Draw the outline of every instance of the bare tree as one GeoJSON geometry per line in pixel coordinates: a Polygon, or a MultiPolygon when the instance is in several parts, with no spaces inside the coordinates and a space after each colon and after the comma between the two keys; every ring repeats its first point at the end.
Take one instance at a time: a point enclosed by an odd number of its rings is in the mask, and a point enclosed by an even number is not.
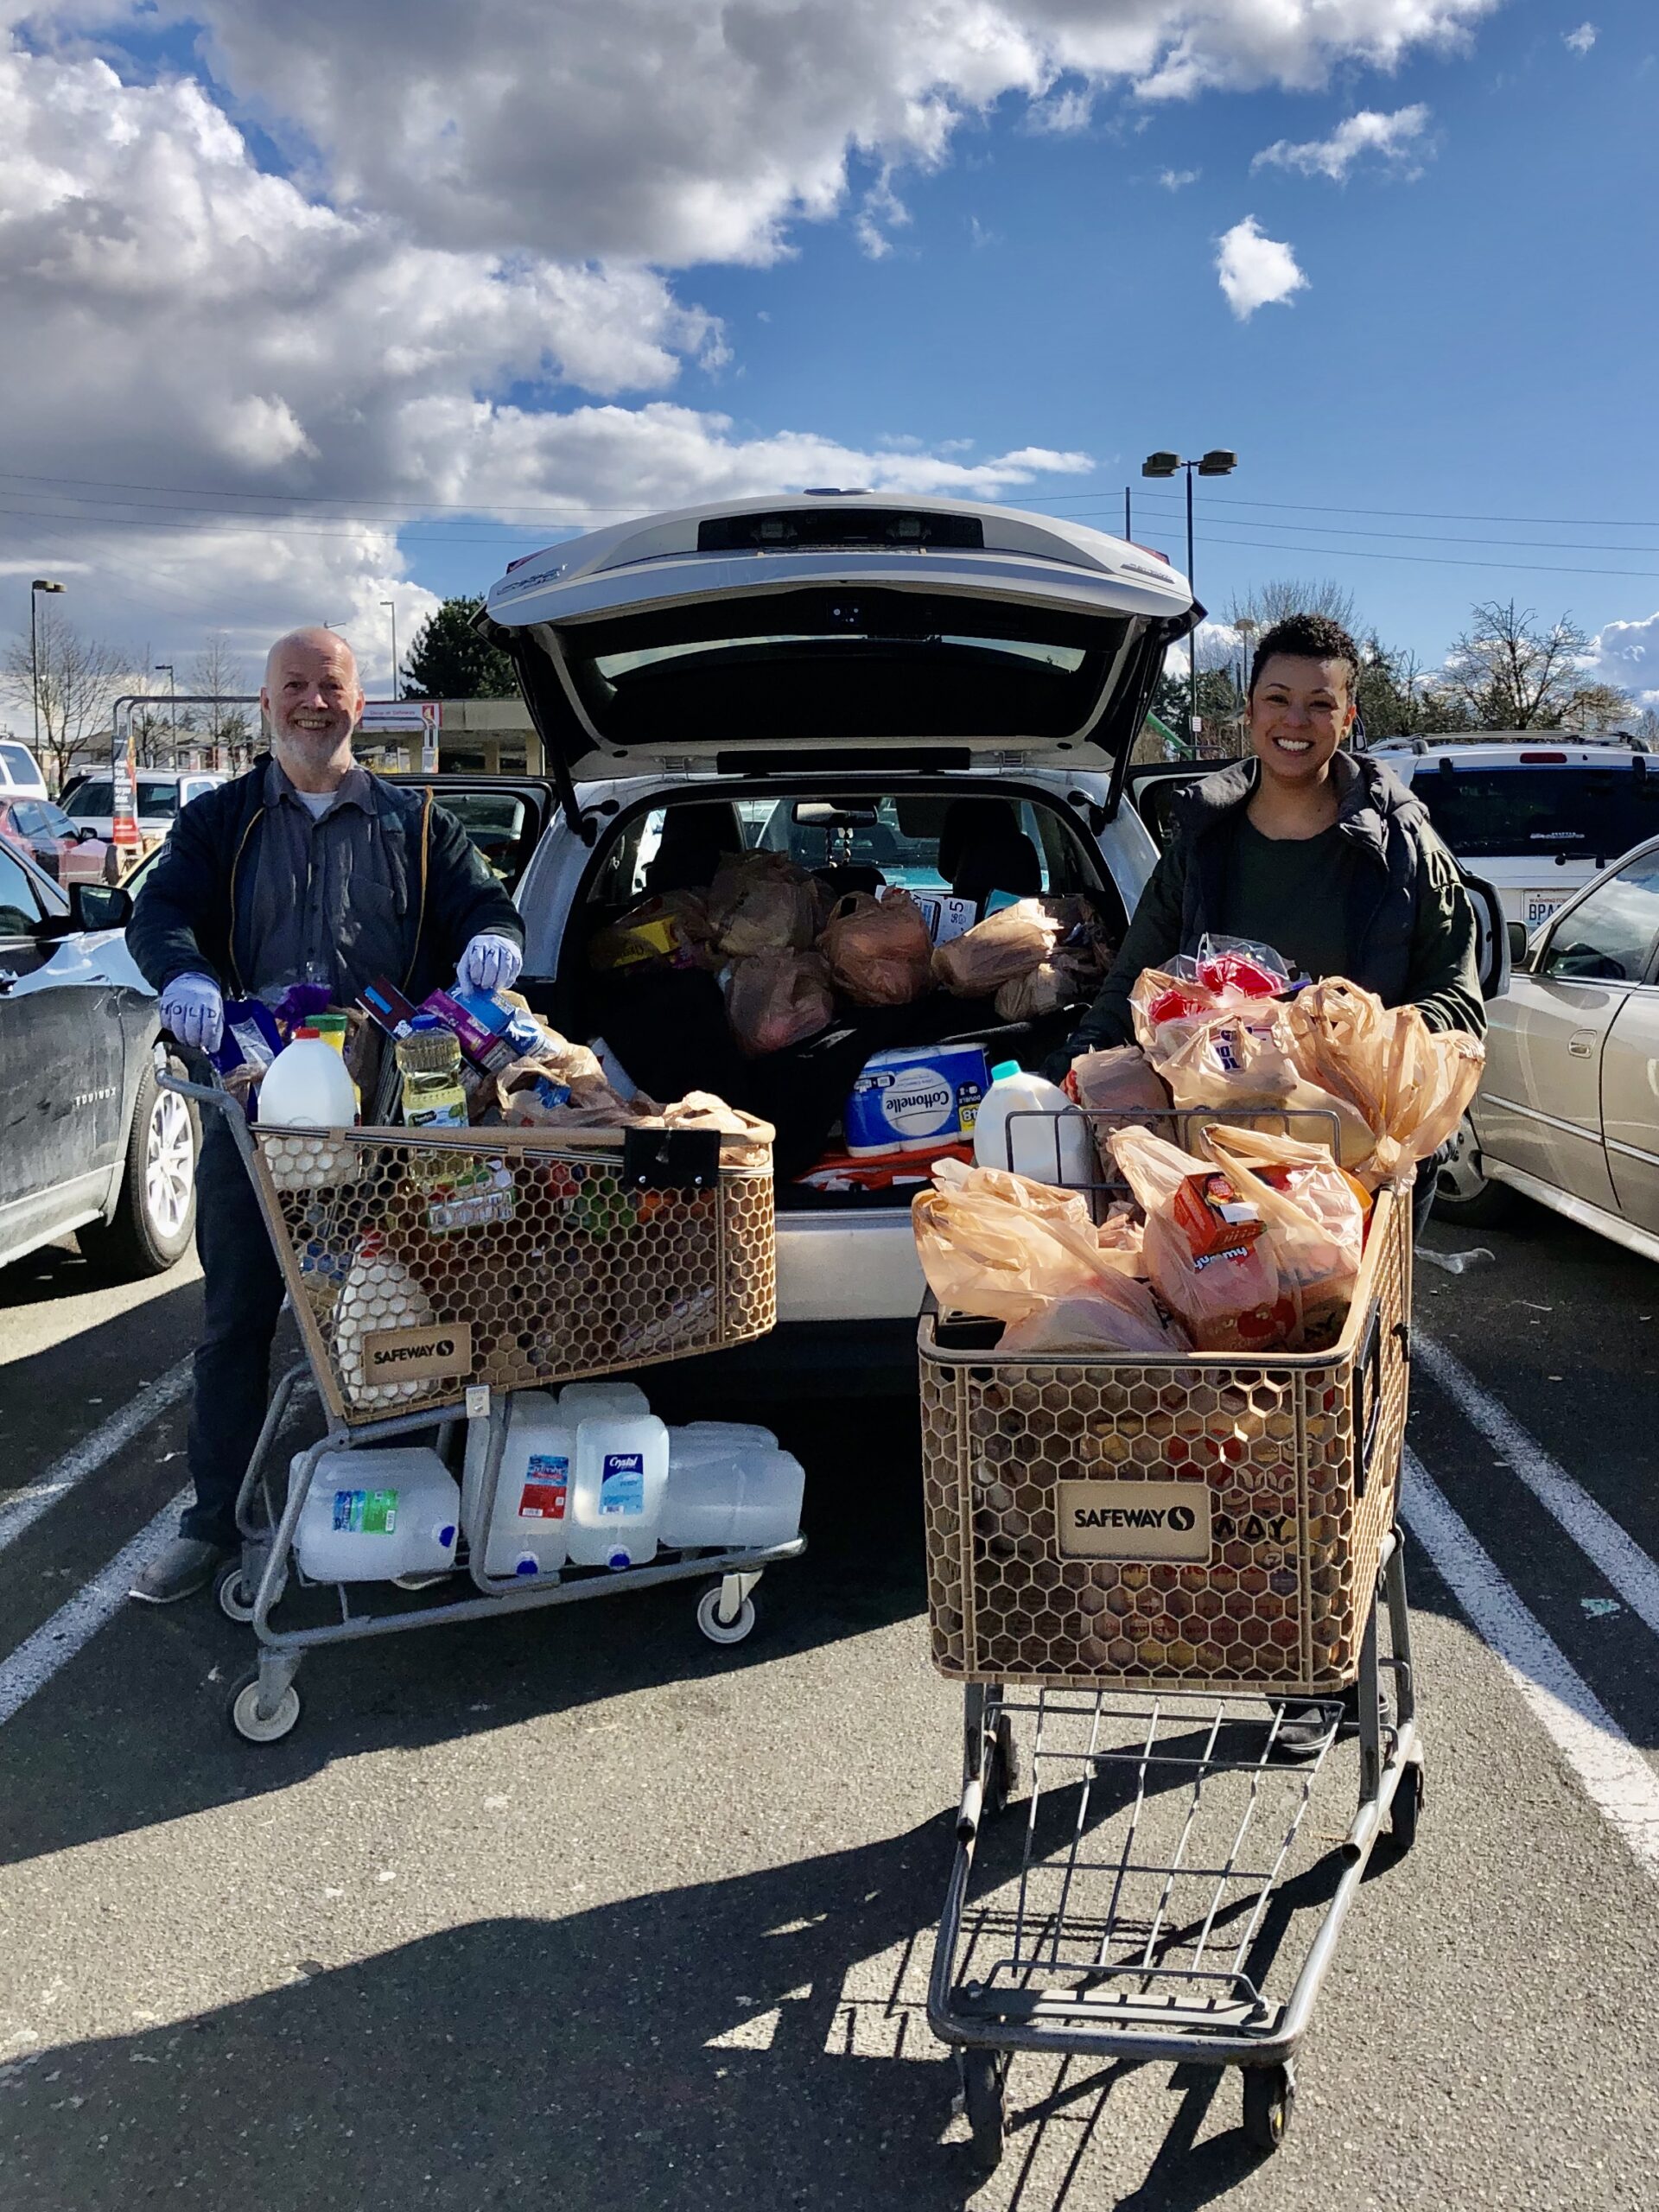
{"type": "Polygon", "coordinates": [[[83,637],[54,607],[39,613],[34,652],[29,636],[21,636],[6,650],[3,664],[5,690],[36,714],[48,782],[54,791],[62,788],[76,756],[106,717],[128,665],[128,657],[115,646],[83,637]]]}
{"type": "Polygon", "coordinates": [[[245,685],[245,672],[225,632],[209,634],[193,666],[190,689],[198,693],[212,695],[208,702],[197,709],[194,725],[209,748],[206,765],[212,768],[243,765],[251,734],[252,720],[247,706],[226,703],[245,685]]]}
{"type": "Polygon", "coordinates": [[[1629,709],[1625,696],[1586,677],[1581,665],[1590,646],[1586,633],[1565,613],[1546,629],[1539,624],[1534,609],[1521,609],[1512,601],[1481,603],[1473,609],[1470,628],[1457,639],[1448,657],[1440,687],[1463,708],[1474,728],[1491,729],[1557,728],[1578,722],[1581,714],[1591,726],[1604,727],[1629,709]]]}
{"type": "Polygon", "coordinates": [[[1228,620],[1236,628],[1241,621],[1254,623],[1259,631],[1300,613],[1325,615],[1352,632],[1357,626],[1353,594],[1332,580],[1316,582],[1287,578],[1260,583],[1242,597],[1234,595],[1228,620]]]}

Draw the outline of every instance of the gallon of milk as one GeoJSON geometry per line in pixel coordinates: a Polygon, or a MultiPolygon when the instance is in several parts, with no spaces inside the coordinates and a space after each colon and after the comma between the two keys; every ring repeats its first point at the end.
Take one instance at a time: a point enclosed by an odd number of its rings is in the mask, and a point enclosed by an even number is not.
{"type": "Polygon", "coordinates": [[[400,1261],[386,1250],[385,1237],[377,1230],[363,1236],[333,1310],[334,1347],[347,1395],[354,1407],[390,1406],[430,1392],[431,1381],[414,1378],[386,1382],[370,1382],[365,1370],[365,1339],[383,1332],[432,1326],[435,1318],[427,1295],[400,1261]]]}
{"type": "Polygon", "coordinates": [[[668,1471],[668,1432],[664,1423],[652,1415],[584,1419],[576,1429],[575,1476],[569,1533],[569,1559],[574,1564],[622,1568],[647,1562],[655,1553],[668,1471]]]}
{"type": "MultiPolygon", "coordinates": [[[[392,1447],[328,1452],[318,1461],[296,1528],[295,1551],[302,1571],[315,1580],[331,1583],[391,1580],[400,1575],[441,1573],[454,1567],[460,1514],[460,1490],[436,1452],[429,1447],[392,1447]]],[[[296,1476],[302,1455],[296,1455],[292,1468],[296,1476]]]]}
{"type": "Polygon", "coordinates": [[[597,1380],[567,1383],[559,1394],[558,1403],[561,1418],[569,1424],[592,1418],[621,1418],[650,1414],[648,1396],[638,1385],[624,1381],[597,1380]]]}
{"type": "Polygon", "coordinates": [[[785,1452],[747,1445],[715,1452],[671,1455],[661,1529],[661,1541],[673,1548],[764,1547],[789,1541],[798,1533],[804,1481],[801,1463],[785,1452]]]}
{"type": "Polygon", "coordinates": [[[482,1421],[469,1422],[463,1473],[461,1517],[472,1554],[490,1577],[524,1577],[556,1573],[566,1561],[576,1441],[575,1426],[562,1416],[552,1393],[524,1391],[511,1398],[493,1515],[486,1528],[482,1522],[482,1487],[487,1450],[487,1425],[482,1421]]]}
{"type": "Polygon", "coordinates": [[[1100,1178],[1089,1124],[1058,1086],[1009,1061],[996,1065],[973,1132],[976,1165],[1013,1171],[1036,1181],[1068,1187],[1085,1187],[1100,1178]]]}
{"type": "MultiPolygon", "coordinates": [[[[330,1130],[353,1128],[357,1119],[357,1094],[339,1050],[317,1033],[303,1032],[274,1057],[260,1084],[257,1108],[262,1130],[330,1130]]],[[[278,1189],[322,1188],[356,1179],[360,1166],[355,1147],[316,1137],[271,1136],[268,1133],[263,1154],[278,1189]]]]}
{"type": "Polygon", "coordinates": [[[852,1156],[930,1149],[971,1137],[988,1080],[986,1054],[981,1046],[938,1044],[884,1051],[866,1062],[843,1112],[846,1148],[852,1156]]]}

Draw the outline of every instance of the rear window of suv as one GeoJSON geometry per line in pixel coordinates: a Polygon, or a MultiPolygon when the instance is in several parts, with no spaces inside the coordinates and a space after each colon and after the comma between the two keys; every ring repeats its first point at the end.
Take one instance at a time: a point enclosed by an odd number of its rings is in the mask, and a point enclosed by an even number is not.
{"type": "Polygon", "coordinates": [[[1659,774],[1637,776],[1630,766],[1600,767],[1535,766],[1444,771],[1425,764],[1415,774],[1410,789],[1426,804],[1435,829],[1454,854],[1463,858],[1562,857],[1611,861],[1659,829],[1659,774]]]}
{"type": "MultiPolygon", "coordinates": [[[[66,802],[66,810],[79,821],[111,816],[112,810],[112,791],[109,778],[89,778],[73,791],[66,802]]],[[[171,818],[178,812],[179,786],[176,782],[139,776],[137,782],[137,806],[139,817],[171,818]]]]}

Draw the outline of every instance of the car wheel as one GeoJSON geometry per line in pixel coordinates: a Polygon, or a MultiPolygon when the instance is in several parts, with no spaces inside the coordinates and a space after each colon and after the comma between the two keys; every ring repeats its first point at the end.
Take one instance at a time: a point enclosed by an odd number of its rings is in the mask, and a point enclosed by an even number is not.
{"type": "Polygon", "coordinates": [[[1471,1118],[1465,1115],[1452,1141],[1449,1155],[1437,1171],[1433,1214],[1450,1223],[1476,1227],[1497,1226],[1512,1212],[1516,1195],[1505,1185],[1486,1178],[1478,1142],[1471,1118]]]}
{"type": "Polygon", "coordinates": [[[194,1172],[200,1145],[200,1123],[192,1103],[157,1086],[152,1067],[146,1064],[140,1074],[116,1213],[109,1224],[83,1229],[78,1236],[84,1257],[101,1273],[115,1280],[162,1273],[181,1260],[192,1241],[195,1219],[194,1172]]]}

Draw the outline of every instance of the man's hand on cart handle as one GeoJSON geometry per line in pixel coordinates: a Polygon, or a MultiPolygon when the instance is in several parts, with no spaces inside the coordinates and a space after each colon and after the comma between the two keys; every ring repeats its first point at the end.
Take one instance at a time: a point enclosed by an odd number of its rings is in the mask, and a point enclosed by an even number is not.
{"type": "Polygon", "coordinates": [[[523,956],[518,945],[501,935],[485,933],[472,938],[458,963],[457,981],[481,992],[511,989],[523,968],[523,956]]]}
{"type": "Polygon", "coordinates": [[[211,977],[196,972],[175,976],[163,987],[160,1000],[160,1026],[184,1046],[208,1054],[216,1051],[222,1039],[224,1007],[221,991],[211,977]]]}

